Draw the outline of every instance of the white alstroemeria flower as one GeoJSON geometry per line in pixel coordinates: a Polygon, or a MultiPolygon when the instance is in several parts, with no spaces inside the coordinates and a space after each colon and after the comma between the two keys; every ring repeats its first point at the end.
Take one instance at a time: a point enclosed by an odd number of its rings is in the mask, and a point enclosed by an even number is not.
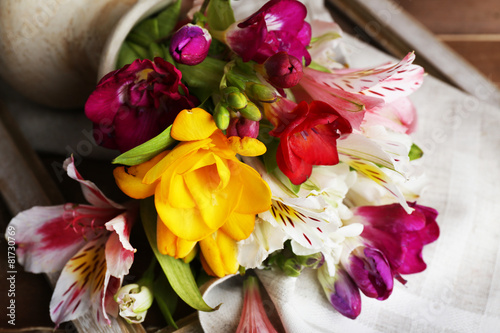
{"type": "Polygon", "coordinates": [[[273,252],[284,248],[284,243],[288,238],[283,229],[276,225],[274,225],[257,217],[256,220],[254,230],[250,236],[246,239],[238,242],[238,262],[244,267],[248,269],[261,267],[263,261],[273,252]]]}
{"type": "Polygon", "coordinates": [[[342,227],[341,216],[348,218],[350,214],[348,209],[343,205],[342,201],[350,186],[354,181],[355,177],[347,165],[341,166],[315,167],[310,178],[297,195],[273,175],[266,173],[261,162],[255,158],[245,158],[245,162],[257,170],[269,185],[272,193],[272,205],[269,211],[259,214],[255,230],[249,238],[239,243],[240,254],[239,261],[244,267],[258,267],[272,251],[283,248],[283,244],[286,240],[290,240],[294,253],[298,255],[309,255],[320,252],[330,253],[336,246],[330,236],[342,227]]]}

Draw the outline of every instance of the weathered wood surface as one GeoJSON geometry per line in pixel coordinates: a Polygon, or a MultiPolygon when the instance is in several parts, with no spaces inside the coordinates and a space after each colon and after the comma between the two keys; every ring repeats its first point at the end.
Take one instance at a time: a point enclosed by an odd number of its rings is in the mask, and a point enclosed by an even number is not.
{"type": "MultiPolygon", "coordinates": [[[[500,105],[500,91],[497,86],[462,57],[455,52],[447,45],[441,42],[436,36],[417,20],[408,14],[400,4],[389,0],[326,0],[326,4],[339,10],[349,17],[364,33],[374,40],[383,48],[391,54],[399,58],[412,51],[416,51],[417,57],[417,62],[425,68],[427,72],[439,78],[443,78],[448,82],[483,101],[496,105],[500,105]]],[[[420,1],[414,5],[421,5],[420,1]]]]}

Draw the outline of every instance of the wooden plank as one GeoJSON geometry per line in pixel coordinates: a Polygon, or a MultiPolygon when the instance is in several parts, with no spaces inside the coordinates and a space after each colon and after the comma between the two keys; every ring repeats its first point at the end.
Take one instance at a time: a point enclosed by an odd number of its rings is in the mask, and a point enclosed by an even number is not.
{"type": "MultiPolygon", "coordinates": [[[[62,203],[64,200],[57,187],[36,154],[23,137],[15,122],[0,101],[0,158],[2,162],[2,168],[0,168],[0,192],[11,214],[15,215],[21,211],[36,205],[53,205],[62,203]]],[[[146,332],[141,325],[129,325],[121,318],[113,319],[111,327],[98,326],[89,312],[86,315],[72,322],[79,332],[96,332],[117,333],[121,332],[138,333],[146,332]]],[[[58,275],[51,275],[47,278],[54,285],[58,275]]]]}
{"type": "Polygon", "coordinates": [[[398,4],[430,30],[438,34],[484,34],[482,33],[492,34],[499,33],[499,28],[500,6],[498,0],[484,0],[480,1],[474,0],[462,0],[458,1],[454,0],[421,0],[417,1],[413,0],[398,0],[398,4]]]}
{"type": "Polygon", "coordinates": [[[455,52],[448,46],[441,42],[427,29],[420,23],[404,11],[402,7],[390,0],[326,0],[326,4],[335,9],[342,11],[366,33],[372,39],[376,41],[388,52],[396,57],[401,58],[408,52],[414,50],[417,55],[417,62],[425,68],[427,72],[439,78],[443,78],[449,83],[457,87],[481,100],[494,105],[500,105],[500,90],[480,72],[455,52]]]}

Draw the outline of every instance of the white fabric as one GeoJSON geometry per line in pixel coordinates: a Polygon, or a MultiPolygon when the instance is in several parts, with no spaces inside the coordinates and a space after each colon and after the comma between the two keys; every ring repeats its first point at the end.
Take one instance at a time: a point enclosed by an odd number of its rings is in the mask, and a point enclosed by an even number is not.
{"type": "MultiPolygon", "coordinates": [[[[289,278],[272,272],[258,272],[259,276],[276,307],[269,312],[278,311],[287,332],[500,332],[500,206],[497,202],[500,198],[500,109],[480,101],[428,76],[421,89],[410,97],[418,110],[419,122],[417,131],[413,136],[415,141],[424,151],[423,165],[427,175],[429,184],[418,203],[436,208],[439,212],[438,223],[442,233],[436,242],[425,247],[424,258],[429,267],[422,273],[404,276],[409,281],[405,287],[397,282],[393,292],[387,301],[377,301],[363,296],[361,315],[355,320],[347,319],[335,312],[326,299],[313,272],[306,272],[298,278],[289,278]]],[[[241,277],[235,277],[213,286],[205,295],[207,303],[214,306],[225,300],[219,311],[198,315],[205,332],[231,332],[236,328],[241,312],[242,300],[241,277]]],[[[391,58],[360,42],[350,40],[347,52],[353,67],[374,66],[391,58]]],[[[478,91],[488,94],[484,87],[477,87],[478,91]]]]}

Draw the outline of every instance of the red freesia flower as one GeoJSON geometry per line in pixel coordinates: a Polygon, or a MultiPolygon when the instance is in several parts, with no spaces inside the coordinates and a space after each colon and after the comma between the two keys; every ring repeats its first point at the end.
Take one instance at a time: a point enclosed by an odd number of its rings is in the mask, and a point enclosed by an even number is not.
{"type": "Polygon", "coordinates": [[[118,149],[123,152],[141,144],[159,134],[170,125],[181,110],[195,107],[197,103],[195,96],[190,96],[187,87],[181,83],[181,73],[171,64],[158,57],[153,62],[149,60],[136,60],[131,64],[110,73],[103,77],[95,90],[90,96],[85,106],[85,112],[87,116],[94,124],[94,137],[97,143],[107,148],[118,149]],[[179,90],[183,91],[182,95],[179,90]]]}
{"type": "Polygon", "coordinates": [[[300,60],[305,59],[306,67],[311,61],[311,57],[306,48],[309,44],[311,39],[311,25],[304,20],[307,14],[307,9],[303,4],[295,0],[272,0],[267,3],[255,13],[242,22],[236,22],[227,29],[225,35],[225,41],[233,51],[242,57],[244,61],[254,60],[261,64],[269,57],[279,52],[283,51],[294,56],[300,60]]]}
{"type": "MultiPolygon", "coordinates": [[[[350,133],[352,129],[348,121],[343,118],[329,105],[320,101],[314,101],[309,104],[301,102],[291,111],[285,108],[279,114],[279,109],[273,109],[275,118],[270,120],[277,126],[270,134],[280,138],[276,159],[279,169],[295,184],[300,184],[307,180],[311,173],[313,165],[336,165],[339,161],[336,145],[336,140],[343,134],[350,133]]],[[[281,104],[287,106],[294,105],[290,101],[281,104]]],[[[272,112],[268,112],[269,117],[273,117],[272,112]]]]}

